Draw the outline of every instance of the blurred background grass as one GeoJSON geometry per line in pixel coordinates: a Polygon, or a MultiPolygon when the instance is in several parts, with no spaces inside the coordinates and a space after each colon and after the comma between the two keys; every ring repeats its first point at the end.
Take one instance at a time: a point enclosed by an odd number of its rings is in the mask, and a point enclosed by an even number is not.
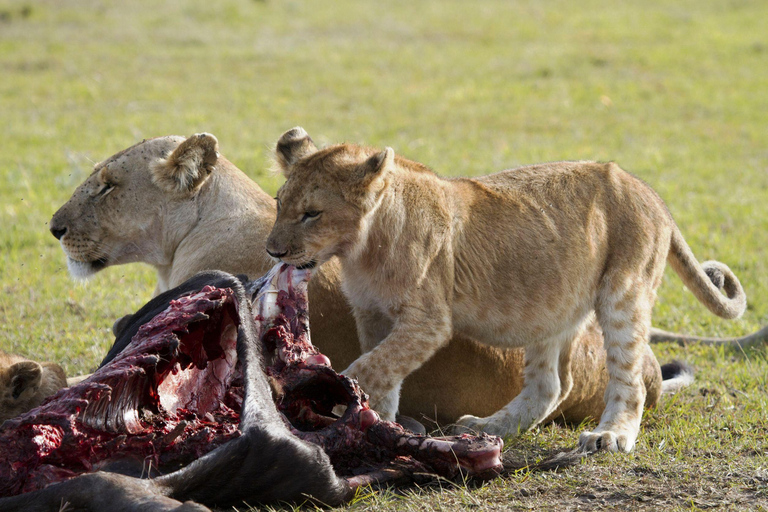
{"type": "Polygon", "coordinates": [[[392,146],[401,154],[423,162],[445,175],[477,175],[523,164],[562,159],[613,160],[650,183],[663,196],[698,258],[723,260],[738,273],[748,293],[751,307],[742,321],[722,323],[711,316],[670,272],[661,290],[654,321],[662,327],[714,334],[738,334],[768,322],[768,133],[768,39],[762,27],[768,12],[765,2],[533,2],[335,2],[327,4],[242,0],[109,2],[90,0],[0,1],[0,241],[1,255],[0,340],[4,349],[64,360],[70,372],[90,370],[109,342],[106,330],[114,318],[141,305],[151,294],[153,273],[137,265],[110,268],[84,286],[69,281],[58,242],[47,232],[47,221],[97,162],[145,137],[210,131],[219,138],[222,152],[272,194],[281,180],[269,174],[270,148],[282,131],[300,123],[321,143],[349,141],[392,146]]]}
{"type": "MultiPolygon", "coordinates": [[[[218,136],[222,153],[273,194],[282,180],[268,172],[271,146],[283,130],[302,124],[320,144],[346,141],[393,147],[398,153],[425,163],[443,175],[477,175],[528,163],[565,159],[614,160],[652,185],[666,201],[699,260],[717,259],[730,265],[744,284],[751,305],[742,320],[724,323],[707,312],[669,269],[655,311],[654,323],[663,328],[714,335],[738,335],[768,323],[768,43],[765,27],[768,3],[759,0],[606,2],[518,1],[333,2],[228,0],[202,1],[0,0],[0,349],[63,362],[69,374],[93,370],[111,342],[109,329],[114,319],[141,306],[151,295],[155,278],[150,268],[136,265],[109,268],[84,285],[72,282],[67,276],[63,254],[46,227],[51,216],[99,161],[146,137],[207,131],[218,136]]],[[[686,357],[704,372],[729,365],[729,351],[661,348],[663,355],[686,357]]],[[[765,355],[739,362],[765,374],[765,355]]]]}

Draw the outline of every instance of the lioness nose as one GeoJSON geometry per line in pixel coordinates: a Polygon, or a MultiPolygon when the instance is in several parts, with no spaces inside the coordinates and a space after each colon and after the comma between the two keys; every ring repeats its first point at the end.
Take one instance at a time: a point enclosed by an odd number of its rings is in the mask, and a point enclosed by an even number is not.
{"type": "Polygon", "coordinates": [[[270,250],[270,248],[266,248],[269,255],[275,258],[280,258],[286,255],[288,252],[287,250],[281,252],[270,250]]]}
{"type": "Polygon", "coordinates": [[[59,227],[52,225],[51,224],[50,229],[50,230],[54,237],[59,240],[65,235],[67,231],[67,227],[59,227]]]}

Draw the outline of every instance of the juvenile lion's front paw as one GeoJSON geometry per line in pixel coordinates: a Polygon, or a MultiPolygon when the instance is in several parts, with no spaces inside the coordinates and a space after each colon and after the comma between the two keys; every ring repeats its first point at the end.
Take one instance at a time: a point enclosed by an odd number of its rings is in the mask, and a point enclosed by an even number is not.
{"type": "Polygon", "coordinates": [[[501,437],[516,436],[519,434],[519,422],[516,422],[507,415],[501,416],[498,413],[490,417],[482,418],[471,415],[465,415],[459,418],[455,423],[452,430],[455,434],[483,432],[501,437]]]}
{"type": "Polygon", "coordinates": [[[371,373],[367,370],[368,366],[364,364],[360,364],[364,356],[351,364],[347,369],[342,372],[343,375],[357,380],[360,387],[365,393],[369,395],[369,403],[370,407],[378,412],[382,419],[389,421],[394,421],[397,412],[399,399],[399,386],[388,387],[380,374],[376,373],[371,373]]]}
{"type": "Polygon", "coordinates": [[[623,452],[628,453],[633,449],[637,436],[627,432],[613,431],[594,432],[586,431],[580,435],[579,442],[579,448],[588,453],[593,453],[602,450],[614,452],[623,452]]]}
{"type": "Polygon", "coordinates": [[[341,372],[342,375],[356,380],[361,388],[370,396],[372,401],[376,397],[384,395],[380,392],[375,373],[369,371],[369,366],[365,364],[365,354],[355,361],[346,369],[341,372]]]}
{"type": "Polygon", "coordinates": [[[452,429],[453,433],[457,435],[465,433],[471,434],[482,431],[485,424],[482,418],[471,415],[465,415],[457,419],[452,429]]]}

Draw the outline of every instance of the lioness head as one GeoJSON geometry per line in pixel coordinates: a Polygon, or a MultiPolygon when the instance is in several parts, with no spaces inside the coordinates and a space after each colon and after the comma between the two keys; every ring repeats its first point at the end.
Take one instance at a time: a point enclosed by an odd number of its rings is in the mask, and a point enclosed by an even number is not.
{"type": "Polygon", "coordinates": [[[67,258],[68,268],[74,277],[85,278],[110,265],[141,261],[156,265],[166,265],[168,256],[157,244],[168,217],[185,215],[184,206],[192,203],[196,194],[213,170],[219,157],[217,140],[213,135],[202,133],[188,138],[169,136],[146,140],[118,153],[95,166],[91,175],[76,190],[68,202],[57,211],[50,222],[50,231],[59,240],[67,258]]]}
{"type": "Polygon", "coordinates": [[[67,385],[65,373],[58,365],[51,363],[38,363],[0,352],[0,424],[6,420],[17,416],[37,406],[46,398],[67,385]]]}
{"type": "Polygon", "coordinates": [[[267,252],[275,258],[298,267],[311,267],[323,263],[334,256],[342,256],[358,243],[360,236],[365,233],[364,225],[366,216],[375,209],[383,192],[389,184],[387,172],[394,164],[395,154],[390,147],[382,151],[348,144],[338,145],[318,150],[305,130],[298,127],[283,134],[276,145],[276,161],[287,180],[277,193],[277,219],[267,241],[267,252]]]}

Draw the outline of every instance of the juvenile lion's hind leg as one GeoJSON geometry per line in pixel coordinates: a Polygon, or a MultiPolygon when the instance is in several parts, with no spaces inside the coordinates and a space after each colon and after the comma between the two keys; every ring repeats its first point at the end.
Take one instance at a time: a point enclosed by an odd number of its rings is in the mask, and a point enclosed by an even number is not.
{"type": "Polygon", "coordinates": [[[584,431],[579,438],[580,449],[590,452],[601,450],[629,452],[633,449],[639,432],[646,392],[642,377],[643,350],[649,336],[652,304],[655,292],[644,287],[635,287],[628,287],[602,300],[597,310],[597,316],[603,330],[606,350],[606,364],[609,376],[609,380],[605,395],[605,408],[598,426],[594,431],[584,431]]]}
{"type": "Polygon", "coordinates": [[[506,406],[489,417],[481,418],[470,415],[463,416],[457,420],[454,432],[481,431],[502,437],[507,436],[516,436],[541,422],[555,410],[570,392],[573,383],[570,371],[570,357],[573,341],[583,328],[583,322],[577,327],[538,343],[526,346],[525,355],[524,386],[520,394],[506,406]]]}

